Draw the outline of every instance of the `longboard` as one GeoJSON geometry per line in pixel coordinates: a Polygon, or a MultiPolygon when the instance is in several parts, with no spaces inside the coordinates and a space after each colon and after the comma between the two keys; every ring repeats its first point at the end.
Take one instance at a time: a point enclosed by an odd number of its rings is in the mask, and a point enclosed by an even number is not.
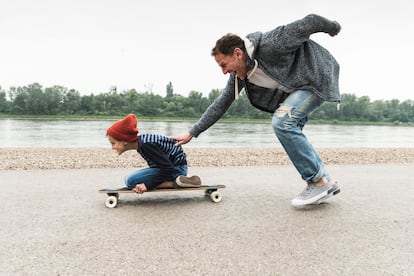
{"type": "MultiPolygon", "coordinates": [[[[205,195],[209,197],[215,203],[219,203],[222,199],[222,194],[217,190],[225,188],[225,185],[217,184],[210,185],[202,185],[198,187],[174,188],[164,188],[149,190],[144,193],[157,192],[161,192],[184,191],[188,191],[201,190],[205,191],[205,195]]],[[[108,196],[105,202],[106,207],[111,208],[115,208],[118,203],[119,194],[130,193],[136,193],[132,189],[125,187],[121,188],[113,189],[103,189],[99,190],[100,193],[104,193],[108,196]]]]}

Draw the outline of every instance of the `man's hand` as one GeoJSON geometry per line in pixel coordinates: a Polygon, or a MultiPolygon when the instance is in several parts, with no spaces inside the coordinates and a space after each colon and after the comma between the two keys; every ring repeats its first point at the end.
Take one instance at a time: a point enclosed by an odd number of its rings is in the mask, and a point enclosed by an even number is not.
{"type": "Polygon", "coordinates": [[[178,142],[174,145],[176,146],[180,146],[184,144],[186,144],[191,141],[192,137],[193,138],[192,134],[188,133],[178,136],[172,136],[168,137],[170,138],[177,141],[178,142]]]}
{"type": "Polygon", "coordinates": [[[138,194],[142,194],[147,191],[147,186],[146,188],[145,184],[137,184],[132,190],[138,194]]]}

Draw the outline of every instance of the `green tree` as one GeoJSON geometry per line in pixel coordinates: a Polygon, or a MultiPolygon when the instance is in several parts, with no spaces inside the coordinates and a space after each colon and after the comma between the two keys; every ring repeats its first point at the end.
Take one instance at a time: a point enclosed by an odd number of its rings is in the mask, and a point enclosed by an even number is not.
{"type": "Polygon", "coordinates": [[[65,114],[75,114],[80,112],[81,102],[81,97],[79,92],[75,90],[72,89],[68,91],[63,91],[63,95],[62,112],[65,114]]]}
{"type": "Polygon", "coordinates": [[[397,99],[392,99],[394,100],[386,101],[387,109],[387,117],[389,122],[400,122],[401,120],[401,113],[399,107],[399,100],[397,99]]]}
{"type": "Polygon", "coordinates": [[[107,114],[114,114],[119,115],[123,114],[123,108],[125,104],[123,97],[120,93],[119,95],[116,90],[112,90],[111,92],[105,93],[106,109],[107,114]]]}
{"type": "Polygon", "coordinates": [[[10,111],[9,108],[9,102],[7,100],[7,95],[5,91],[0,87],[0,112],[3,113],[8,113],[10,111]]]}
{"type": "Polygon", "coordinates": [[[96,99],[94,95],[92,94],[90,95],[85,95],[81,97],[80,107],[80,111],[82,114],[86,114],[90,115],[92,114],[97,115],[98,113],[96,106],[96,99]]]}
{"type": "Polygon", "coordinates": [[[369,116],[368,111],[369,113],[369,105],[370,101],[369,97],[365,96],[364,96],[356,99],[354,109],[354,115],[356,120],[366,121],[367,120],[369,116]]]}
{"type": "Polygon", "coordinates": [[[343,94],[341,97],[341,105],[340,110],[338,115],[338,119],[343,120],[349,120],[347,121],[354,120],[355,118],[354,114],[354,110],[353,108],[355,104],[356,100],[357,97],[353,94],[343,94]]]}
{"type": "Polygon", "coordinates": [[[11,87],[9,91],[9,98],[10,98],[12,102],[11,109],[12,113],[17,114],[24,114],[26,111],[26,103],[28,96],[27,91],[26,91],[20,87],[11,87]]]}
{"type": "Polygon", "coordinates": [[[136,109],[138,102],[139,95],[135,89],[130,89],[132,90],[126,91],[124,92],[123,96],[125,104],[124,107],[124,113],[136,113],[136,109]]]}
{"type": "Polygon", "coordinates": [[[44,93],[48,112],[49,116],[51,114],[57,114],[61,112],[62,111],[63,97],[64,93],[66,92],[66,88],[65,88],[61,86],[52,86],[54,87],[46,88],[44,93]]]}
{"type": "Polygon", "coordinates": [[[141,93],[139,94],[138,103],[137,107],[138,107],[137,113],[144,116],[158,116],[163,113],[162,110],[162,104],[164,100],[161,96],[153,94],[152,92],[144,92],[146,93],[141,93]]]}
{"type": "Polygon", "coordinates": [[[28,96],[26,100],[25,107],[25,109],[28,114],[39,115],[44,114],[48,114],[47,101],[41,85],[37,83],[34,83],[22,88],[27,91],[26,92],[28,96]]]}
{"type": "Polygon", "coordinates": [[[189,95],[185,104],[184,107],[189,112],[187,116],[198,116],[202,114],[208,106],[208,104],[209,104],[207,99],[203,97],[201,92],[194,91],[190,91],[189,95]]]}
{"type": "Polygon", "coordinates": [[[368,114],[369,114],[368,119],[369,121],[376,122],[383,121],[385,117],[384,118],[385,114],[386,106],[384,102],[379,100],[375,100],[377,101],[372,102],[369,107],[368,114]]]}
{"type": "Polygon", "coordinates": [[[406,123],[414,120],[414,106],[412,101],[411,100],[407,100],[399,104],[399,107],[401,116],[400,121],[406,123]]]}
{"type": "Polygon", "coordinates": [[[171,101],[174,95],[174,91],[173,86],[171,82],[171,81],[167,84],[166,89],[166,98],[165,96],[166,101],[171,101]]]}
{"type": "Polygon", "coordinates": [[[186,104],[187,105],[186,101],[186,97],[179,95],[176,94],[171,101],[164,104],[165,116],[174,117],[191,117],[187,114],[187,110],[185,108],[186,104]]]}

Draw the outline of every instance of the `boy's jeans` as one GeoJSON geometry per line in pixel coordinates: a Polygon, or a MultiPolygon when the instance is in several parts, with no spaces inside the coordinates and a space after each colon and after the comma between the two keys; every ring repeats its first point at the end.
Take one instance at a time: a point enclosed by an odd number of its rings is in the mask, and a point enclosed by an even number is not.
{"type": "Polygon", "coordinates": [[[323,162],[318,154],[303,133],[302,130],[308,120],[308,116],[324,102],[319,96],[309,91],[299,90],[290,94],[287,98],[275,112],[272,121],[272,127],[277,137],[294,165],[300,174],[303,180],[310,183],[319,181],[322,177],[326,177],[329,181],[330,177],[328,173],[324,168],[323,162]]]}
{"type": "MultiPolygon", "coordinates": [[[[153,177],[154,177],[159,174],[160,169],[158,168],[145,168],[140,170],[139,170],[132,173],[126,176],[124,180],[125,181],[125,185],[129,188],[134,188],[138,184],[144,183],[149,183],[153,177]]],[[[187,175],[188,170],[188,166],[187,165],[183,165],[181,166],[176,166],[174,175],[172,176],[174,180],[179,176],[182,175],[187,175]]]]}

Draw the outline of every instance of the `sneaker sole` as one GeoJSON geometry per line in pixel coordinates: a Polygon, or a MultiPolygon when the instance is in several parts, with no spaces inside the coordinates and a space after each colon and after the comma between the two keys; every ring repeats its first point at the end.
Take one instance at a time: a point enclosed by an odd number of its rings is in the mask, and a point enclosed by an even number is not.
{"type": "Polygon", "coordinates": [[[313,200],[309,202],[297,204],[293,203],[293,202],[291,203],[293,207],[302,207],[304,206],[316,204],[318,202],[323,198],[327,197],[329,194],[329,189],[328,191],[324,191],[327,193],[323,195],[319,198],[315,200],[313,200]]]}
{"type": "Polygon", "coordinates": [[[314,203],[313,204],[313,205],[317,205],[325,203],[327,199],[328,199],[333,196],[337,195],[341,191],[339,187],[338,189],[334,190],[333,192],[329,193],[325,196],[320,199],[314,203]]]}

